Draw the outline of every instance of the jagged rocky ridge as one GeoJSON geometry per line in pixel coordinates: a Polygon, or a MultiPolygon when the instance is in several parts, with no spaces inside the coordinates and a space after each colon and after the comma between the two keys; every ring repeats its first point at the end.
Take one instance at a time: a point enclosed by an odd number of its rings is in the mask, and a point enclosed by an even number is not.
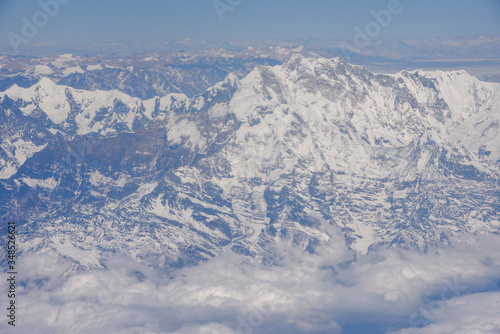
{"type": "Polygon", "coordinates": [[[17,220],[21,228],[23,252],[49,250],[70,258],[85,266],[99,266],[110,253],[123,252],[158,266],[195,264],[229,250],[255,257],[269,255],[277,242],[291,242],[310,252],[319,244],[340,236],[349,247],[361,253],[378,246],[413,247],[424,251],[429,245],[447,244],[450,235],[457,233],[498,233],[500,225],[499,145],[500,85],[482,82],[464,72],[417,71],[386,75],[374,74],[362,67],[350,65],[339,58],[330,59],[295,56],[285,64],[276,66],[257,66],[242,80],[231,74],[201,95],[189,98],[179,93],[143,100],[118,91],[87,91],[57,84],[46,78],[27,88],[12,86],[0,94],[0,110],[2,137],[0,156],[0,215],[3,220],[17,220]]]}

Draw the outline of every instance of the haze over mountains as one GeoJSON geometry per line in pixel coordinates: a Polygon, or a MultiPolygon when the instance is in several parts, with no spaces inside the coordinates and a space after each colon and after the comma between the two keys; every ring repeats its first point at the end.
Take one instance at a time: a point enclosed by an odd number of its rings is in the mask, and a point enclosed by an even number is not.
{"type": "MultiPolygon", "coordinates": [[[[76,265],[71,269],[61,267],[59,278],[68,275],[107,275],[101,268],[113,268],[117,253],[136,262],[141,269],[123,274],[138,284],[155,282],[155,287],[142,287],[148,292],[165,289],[207,286],[196,281],[208,266],[208,276],[238,260],[272,291],[279,291],[279,267],[287,274],[308,257],[316,259],[314,271],[303,270],[299,285],[312,290],[311,294],[273,295],[278,315],[268,329],[322,333],[346,330],[352,321],[323,315],[311,324],[296,311],[302,297],[315,317],[314,305],[321,299],[320,313],[338,311],[337,296],[350,295],[349,284],[356,284],[381,298],[393,312],[405,298],[411,300],[398,317],[407,317],[423,297],[440,291],[371,290],[368,278],[360,278],[377,263],[394,265],[409,285],[420,279],[430,285],[455,276],[455,263],[446,266],[447,255],[432,260],[428,256],[437,249],[451,249],[451,259],[468,251],[459,241],[474,236],[491,246],[500,229],[500,84],[481,81],[464,71],[404,71],[393,74],[377,74],[339,58],[304,56],[283,48],[283,60],[262,57],[226,58],[216,64],[199,54],[194,65],[167,64],[152,54],[141,58],[133,67],[122,59],[66,56],[22,61],[5,56],[0,61],[0,218],[18,222],[21,248],[27,259],[50,254],[76,265]],[[403,270],[405,256],[417,263],[423,258],[446,268],[430,279],[424,266],[415,265],[413,276],[403,270]],[[168,283],[154,275],[152,268],[164,271],[197,272],[187,283],[168,283]],[[296,317],[291,325],[279,320],[279,314],[286,313],[287,297],[296,317]],[[317,299],[312,297],[331,288],[336,294],[317,299]],[[259,270],[270,270],[268,278],[259,270]]],[[[498,283],[498,256],[485,254],[474,240],[471,255],[483,280],[477,283],[473,274],[462,275],[468,294],[483,291],[498,283]]],[[[183,328],[188,332],[235,333],[238,329],[223,303],[209,302],[204,306],[226,310],[214,323],[197,318],[197,329],[183,328]]],[[[218,299],[250,305],[235,292],[230,297],[213,288],[218,299]]],[[[174,332],[186,324],[158,324],[151,332],[174,332]]],[[[237,286],[246,286],[244,276],[231,266],[237,286]]],[[[395,330],[416,325],[399,323],[384,330],[395,330]]],[[[366,313],[377,317],[376,308],[367,307],[366,313]]],[[[35,273],[43,278],[54,283],[52,275],[35,273]]],[[[45,285],[40,282],[41,291],[53,291],[45,285]]],[[[68,291],[82,287],[73,282],[68,291]]]]}
{"type": "MultiPolygon", "coordinates": [[[[9,62],[3,61],[11,70],[26,65],[24,69],[32,68],[35,63],[46,64],[60,55],[70,53],[80,57],[79,65],[94,64],[101,62],[114,66],[121,63],[123,68],[131,66],[147,67],[170,65],[221,65],[234,63],[240,66],[234,66],[229,71],[241,73],[242,66],[249,60],[263,58],[272,64],[285,62],[293,54],[299,53],[305,56],[319,56],[327,58],[340,57],[351,63],[361,65],[380,73],[393,73],[403,70],[425,69],[430,70],[456,70],[463,69],[485,81],[500,82],[500,58],[500,37],[494,34],[486,36],[468,36],[401,39],[370,39],[369,44],[365,41],[345,40],[322,40],[310,39],[286,41],[280,40],[243,39],[239,38],[217,41],[192,40],[187,38],[182,40],[169,40],[153,42],[123,42],[83,45],[76,44],[32,43],[23,46],[19,53],[33,55],[39,58],[19,56],[10,45],[0,45],[0,54],[16,57],[9,62]]],[[[182,93],[191,94],[188,90],[182,93]]]]}

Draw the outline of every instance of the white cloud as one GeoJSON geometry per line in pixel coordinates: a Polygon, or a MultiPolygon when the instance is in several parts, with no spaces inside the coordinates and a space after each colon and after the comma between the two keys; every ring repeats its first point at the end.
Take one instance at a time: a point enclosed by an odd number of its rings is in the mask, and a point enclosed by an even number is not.
{"type": "MultiPolygon", "coordinates": [[[[391,330],[400,334],[431,333],[498,333],[500,315],[498,309],[500,274],[500,249],[499,236],[480,236],[456,242],[456,247],[429,251],[426,255],[399,249],[381,249],[357,258],[339,243],[331,242],[320,247],[316,256],[285,245],[275,250],[271,259],[251,259],[232,254],[226,254],[194,267],[175,270],[152,268],[118,255],[108,262],[105,269],[81,270],[62,259],[43,253],[27,255],[19,258],[19,278],[23,281],[18,286],[18,325],[15,330],[7,328],[1,332],[58,333],[190,333],[213,334],[269,333],[357,333],[357,329],[367,326],[380,332],[391,330]]],[[[0,286],[5,292],[6,282],[1,281],[0,286]]]]}
{"type": "Polygon", "coordinates": [[[490,292],[486,293],[478,293],[456,298],[450,301],[446,302],[440,307],[435,309],[433,319],[433,323],[423,328],[414,328],[406,329],[396,332],[399,334],[484,334],[496,334],[500,333],[500,292],[490,292]]]}

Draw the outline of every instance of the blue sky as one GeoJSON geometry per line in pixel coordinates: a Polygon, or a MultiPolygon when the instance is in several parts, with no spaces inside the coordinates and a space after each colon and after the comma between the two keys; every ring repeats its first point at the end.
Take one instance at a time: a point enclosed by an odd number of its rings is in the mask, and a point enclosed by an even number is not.
{"type": "MultiPolygon", "coordinates": [[[[216,0],[229,6],[220,19],[212,0],[64,0],[57,13],[46,22],[33,37],[29,38],[30,42],[62,42],[84,43],[126,41],[148,41],[185,38],[214,40],[238,37],[266,39],[353,39],[355,26],[364,29],[367,23],[374,20],[370,13],[386,9],[391,0],[216,0]]],[[[377,34],[377,39],[443,36],[483,35],[500,35],[500,0],[400,0],[402,11],[391,17],[390,23],[377,34]]],[[[38,0],[0,0],[0,43],[9,44],[8,32],[22,36],[23,17],[32,22],[41,9],[38,0]]],[[[63,0],[39,0],[46,2],[63,0]]]]}

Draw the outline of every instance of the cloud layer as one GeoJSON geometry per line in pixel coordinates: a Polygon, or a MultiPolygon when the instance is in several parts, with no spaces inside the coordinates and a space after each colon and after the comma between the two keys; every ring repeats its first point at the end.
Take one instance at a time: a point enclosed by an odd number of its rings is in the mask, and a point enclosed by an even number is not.
{"type": "MultiPolygon", "coordinates": [[[[149,267],[127,258],[118,256],[106,263],[106,269],[81,270],[63,259],[45,253],[31,254],[20,258],[18,292],[18,323],[15,329],[7,328],[6,321],[0,323],[3,332],[56,333],[196,333],[213,334],[272,333],[363,333],[368,327],[372,333],[416,334],[421,333],[498,333],[500,328],[500,247],[499,236],[464,236],[462,240],[456,240],[453,248],[431,250],[425,254],[399,249],[381,249],[373,251],[362,257],[357,257],[342,246],[324,245],[313,255],[285,244],[274,251],[274,257],[251,259],[232,254],[225,254],[198,266],[174,271],[149,267]]],[[[1,280],[2,291],[6,291],[6,283],[1,280]]]]}

